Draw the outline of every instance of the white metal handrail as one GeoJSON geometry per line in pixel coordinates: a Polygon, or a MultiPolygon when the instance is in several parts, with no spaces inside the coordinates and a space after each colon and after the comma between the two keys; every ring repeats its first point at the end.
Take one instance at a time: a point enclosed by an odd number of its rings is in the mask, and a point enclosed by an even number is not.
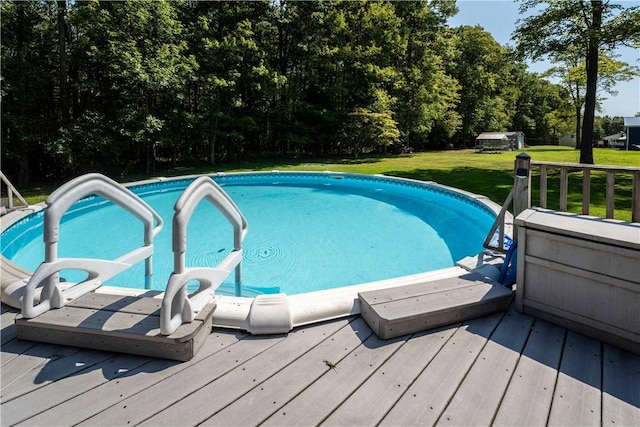
{"type": "Polygon", "coordinates": [[[188,186],[175,204],[172,228],[172,241],[174,256],[174,270],[168,282],[161,308],[161,334],[170,335],[182,324],[192,322],[196,315],[212,298],[215,290],[231,273],[235,268],[236,294],[239,294],[241,278],[242,244],[248,229],[247,221],[237,206],[224,190],[209,177],[204,176],[197,179],[188,186]],[[185,255],[187,244],[187,226],[195,209],[202,200],[207,200],[221,212],[232,225],[234,230],[234,249],[216,268],[185,268],[185,255]],[[199,282],[199,289],[187,296],[187,283],[192,280],[199,282]]]}
{"type": "Polygon", "coordinates": [[[44,228],[45,260],[34,273],[25,287],[22,303],[22,315],[27,318],[33,318],[52,308],[60,308],[67,302],[99,287],[102,282],[120,273],[145,259],[145,274],[146,286],[150,287],[152,275],[153,238],[162,230],[163,221],[161,217],[143,200],[128,189],[103,175],[94,173],[81,176],[68,182],[53,192],[46,200],[47,208],[44,214],[44,228]],[[128,211],[144,224],[144,245],[114,260],[103,260],[79,258],[58,258],[58,246],[60,222],[62,217],[75,202],[90,195],[101,196],[128,211]],[[88,276],[85,280],[63,290],[60,286],[59,272],[65,269],[73,269],[87,272],[88,276]],[[39,304],[35,303],[36,287],[43,285],[39,304]]]}

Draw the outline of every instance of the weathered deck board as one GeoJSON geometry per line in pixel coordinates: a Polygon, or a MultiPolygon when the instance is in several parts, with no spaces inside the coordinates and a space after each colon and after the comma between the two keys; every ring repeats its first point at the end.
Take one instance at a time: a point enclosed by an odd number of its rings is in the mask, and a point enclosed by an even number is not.
{"type": "Polygon", "coordinates": [[[374,425],[378,424],[402,396],[418,376],[457,330],[457,325],[419,333],[403,343],[391,359],[386,362],[339,407],[322,424],[330,426],[337,425],[374,425]],[[382,394],[380,390],[386,390],[382,394]]]}
{"type": "Polygon", "coordinates": [[[290,425],[318,425],[361,385],[372,373],[397,351],[404,341],[401,337],[385,341],[372,334],[366,340],[345,356],[339,359],[343,355],[329,356],[336,365],[336,369],[327,369],[325,374],[307,388],[301,391],[298,395],[265,421],[263,425],[285,426],[290,425]],[[320,400],[317,396],[323,396],[320,400]]]}
{"type": "Polygon", "coordinates": [[[505,315],[479,355],[469,372],[439,419],[437,424],[448,425],[487,425],[491,423],[513,373],[534,321],[533,317],[519,314],[510,309],[505,315]]]}
{"type": "Polygon", "coordinates": [[[601,379],[602,367],[601,342],[568,330],[552,404],[548,420],[548,425],[561,426],[600,426],[601,420],[601,379]]]}
{"type": "Polygon", "coordinates": [[[206,358],[197,364],[197,369],[183,369],[151,386],[123,400],[88,419],[83,423],[90,425],[135,425],[143,421],[179,401],[190,394],[204,387],[249,360],[258,356],[267,349],[281,341],[285,337],[261,338],[248,337],[231,346],[226,350],[213,357],[206,358]]]}
{"type": "Polygon", "coordinates": [[[38,414],[67,401],[86,391],[99,386],[112,379],[117,378],[125,373],[130,371],[149,361],[145,358],[125,355],[120,355],[114,358],[109,357],[97,364],[90,366],[74,375],[69,375],[69,380],[65,381],[56,388],[55,393],[51,393],[48,387],[43,387],[8,402],[2,406],[2,422],[6,425],[12,425],[25,420],[25,408],[28,408],[28,414],[38,414]]]}
{"type": "Polygon", "coordinates": [[[242,426],[259,424],[296,396],[300,390],[306,388],[320,377],[326,374],[333,374],[323,360],[345,354],[360,345],[372,333],[361,323],[365,322],[361,318],[357,318],[350,323],[342,327],[334,333],[323,332],[323,339],[313,348],[262,383],[256,385],[241,399],[236,400],[221,410],[217,411],[201,425],[237,425],[242,426]]]}
{"type": "MultiPolygon", "coordinates": [[[[252,359],[226,373],[217,380],[195,391],[181,400],[179,405],[174,405],[146,420],[143,425],[156,426],[160,425],[173,426],[179,423],[185,423],[189,425],[199,424],[221,409],[237,400],[248,392],[256,390],[259,386],[264,395],[264,382],[277,374],[295,361],[299,360],[325,337],[338,343],[343,347],[349,348],[360,344],[363,337],[354,334],[350,324],[346,321],[340,322],[331,322],[314,327],[301,329],[289,334],[286,340],[280,342],[261,353],[259,358],[252,359]],[[211,401],[210,396],[217,396],[216,401],[211,401]]],[[[269,407],[277,406],[281,398],[282,390],[273,390],[277,392],[268,396],[269,407]]],[[[320,358],[314,361],[317,367],[326,367],[320,358]]],[[[355,324],[361,323],[360,319],[356,319],[355,324]]],[[[296,383],[299,384],[300,378],[296,377],[296,383]]]]}
{"type": "Polygon", "coordinates": [[[9,358],[2,370],[4,381],[0,415],[0,425],[197,425],[321,424],[326,425],[487,425],[493,423],[549,425],[640,425],[640,356],[511,310],[434,330],[383,341],[377,338],[359,316],[296,329],[286,336],[251,337],[242,332],[216,329],[208,336],[200,352],[191,361],[181,362],[42,344],[20,349],[21,340],[11,339],[2,349],[9,358]],[[556,376],[555,391],[543,389],[556,376]],[[337,370],[330,369],[322,360],[336,363],[337,370]],[[565,333],[564,345],[557,340],[565,333]]]}
{"type": "Polygon", "coordinates": [[[193,369],[204,359],[215,355],[220,352],[226,351],[228,347],[245,338],[246,334],[235,331],[214,331],[199,353],[191,361],[181,363],[165,359],[151,359],[146,363],[117,377],[113,378],[101,385],[85,391],[70,399],[40,414],[32,414],[25,420],[25,424],[35,426],[52,424],[57,425],[74,425],[84,421],[101,412],[170,377],[183,370],[193,369]]]}
{"type": "Polygon", "coordinates": [[[605,343],[603,357],[603,385],[602,408],[602,426],[627,426],[635,426],[640,425],[640,356],[605,343]]]}
{"type": "Polygon", "coordinates": [[[550,409],[564,342],[565,329],[542,320],[537,319],[505,394],[493,424],[499,426],[507,426],[544,425],[547,421],[550,409]]]}
{"type": "Polygon", "coordinates": [[[386,426],[409,425],[432,425],[436,423],[440,415],[445,408],[485,344],[487,339],[491,335],[504,314],[496,314],[491,316],[471,320],[459,327],[407,390],[403,396],[382,420],[381,425],[386,426]]]}

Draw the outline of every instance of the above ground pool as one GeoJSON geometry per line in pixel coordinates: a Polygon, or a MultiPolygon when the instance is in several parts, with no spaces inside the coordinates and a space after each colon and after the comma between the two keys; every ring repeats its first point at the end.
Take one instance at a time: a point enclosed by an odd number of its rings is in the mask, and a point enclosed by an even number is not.
{"type": "MultiPolygon", "coordinates": [[[[476,198],[436,184],[379,176],[326,173],[270,173],[218,174],[211,177],[231,196],[246,218],[250,228],[243,245],[242,296],[276,293],[297,294],[382,280],[452,267],[457,260],[482,252],[482,243],[496,216],[495,212],[476,198]]],[[[139,246],[142,239],[142,230],[138,221],[124,210],[96,195],[77,202],[62,219],[57,256],[112,259],[139,246]]],[[[152,289],[163,290],[173,269],[173,255],[171,245],[171,222],[175,201],[194,178],[190,177],[128,186],[163,217],[165,226],[154,242],[152,289]]],[[[209,203],[200,203],[188,227],[186,265],[196,267],[214,267],[233,250],[232,228],[220,213],[209,203]]],[[[44,259],[42,210],[25,217],[6,229],[1,235],[2,256],[33,272],[44,259]]],[[[109,280],[106,285],[144,289],[144,268],[141,264],[109,280]]],[[[215,293],[222,295],[234,295],[233,275],[215,293]]],[[[77,271],[63,271],[61,277],[72,282],[84,279],[77,271]]]]}

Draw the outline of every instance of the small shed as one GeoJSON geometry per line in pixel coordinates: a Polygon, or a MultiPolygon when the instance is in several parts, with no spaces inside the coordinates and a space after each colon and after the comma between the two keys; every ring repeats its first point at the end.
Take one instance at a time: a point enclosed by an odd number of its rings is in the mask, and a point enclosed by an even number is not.
{"type": "Polygon", "coordinates": [[[624,117],[624,125],[626,133],[626,137],[625,150],[640,150],[640,115],[635,117],[624,117]]]}
{"type": "Polygon", "coordinates": [[[519,131],[515,132],[484,132],[479,135],[478,136],[475,141],[475,148],[479,151],[501,151],[517,149],[524,149],[524,133],[519,131]]]}
{"type": "Polygon", "coordinates": [[[559,146],[566,146],[575,148],[576,146],[576,135],[574,134],[568,134],[559,138],[558,143],[559,141],[559,146]]]}

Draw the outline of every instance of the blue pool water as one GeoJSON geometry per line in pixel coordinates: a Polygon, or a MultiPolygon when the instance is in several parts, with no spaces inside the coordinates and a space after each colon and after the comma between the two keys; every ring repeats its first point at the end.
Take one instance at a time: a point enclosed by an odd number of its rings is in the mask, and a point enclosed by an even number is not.
{"type": "MultiPolygon", "coordinates": [[[[243,278],[243,294],[284,292],[288,295],[380,280],[450,267],[458,260],[481,251],[483,241],[496,215],[484,205],[470,198],[435,186],[372,176],[292,173],[260,174],[233,174],[214,177],[236,203],[247,219],[249,230],[244,243],[243,278]]],[[[79,201],[64,217],[60,231],[58,257],[73,257],[113,259],[141,245],[143,241],[142,225],[125,211],[97,196],[79,201]]],[[[187,266],[215,266],[233,249],[233,229],[219,212],[206,201],[196,209],[187,231],[187,266]]],[[[164,218],[164,228],[154,242],[153,289],[163,289],[173,269],[173,255],[171,247],[171,223],[174,203],[192,179],[182,179],[131,187],[164,218]]],[[[0,237],[3,255],[19,265],[34,271],[44,258],[44,246],[42,240],[42,212],[31,215],[8,228],[0,237]]],[[[141,264],[108,281],[107,285],[144,288],[144,270],[141,264]]],[[[232,295],[234,291],[233,274],[216,293],[232,295]]],[[[65,271],[60,275],[71,281],[80,280],[79,272],[65,271]]]]}

